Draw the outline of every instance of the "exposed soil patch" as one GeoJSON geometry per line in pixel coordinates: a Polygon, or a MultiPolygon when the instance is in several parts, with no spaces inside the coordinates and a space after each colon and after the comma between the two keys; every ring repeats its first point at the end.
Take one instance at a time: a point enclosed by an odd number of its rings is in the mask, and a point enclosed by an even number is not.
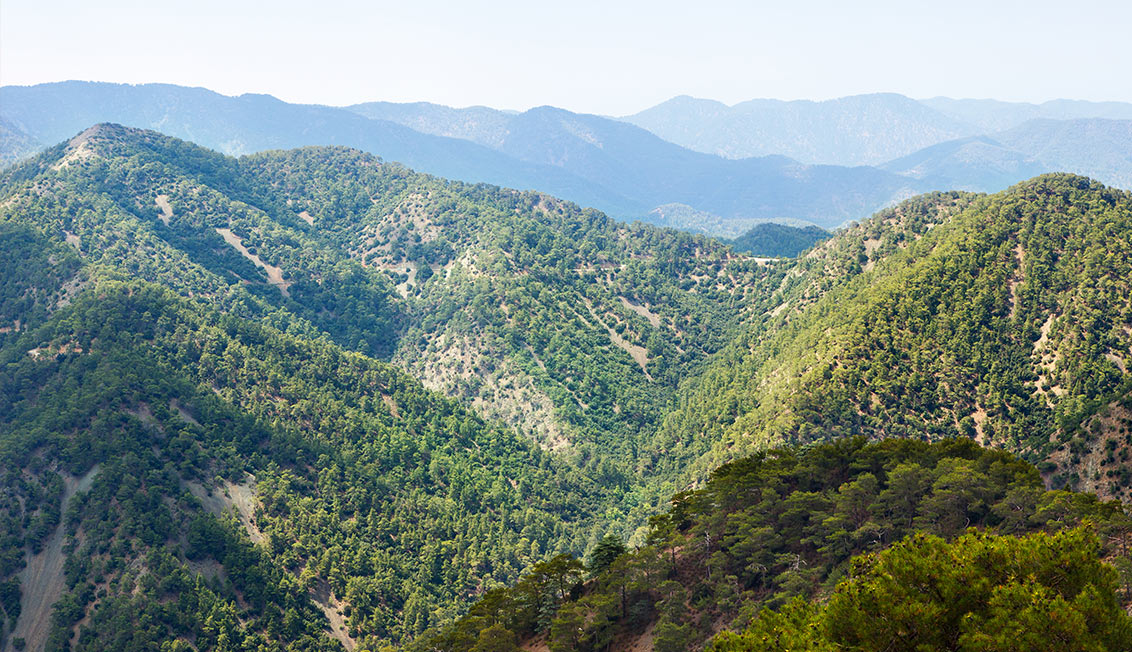
{"type": "Polygon", "coordinates": [[[305,210],[298,213],[298,217],[304,220],[309,225],[314,226],[314,219],[309,213],[309,212],[305,210]]]}
{"type": "Polygon", "coordinates": [[[284,296],[290,297],[288,289],[292,283],[284,280],[282,270],[278,267],[270,265],[261,260],[258,255],[252,253],[242,244],[242,239],[227,228],[216,228],[215,231],[222,236],[227,243],[232,246],[247,259],[257,266],[265,270],[268,276],[270,284],[276,286],[284,296]]]}
{"type": "Polygon", "coordinates": [[[175,399],[170,399],[169,404],[169,408],[175,411],[180,417],[183,420],[194,425],[200,426],[200,422],[175,399]]]}
{"type": "Polygon", "coordinates": [[[199,500],[206,511],[215,515],[234,514],[245,530],[253,543],[260,544],[266,539],[254,521],[254,512],[257,502],[254,487],[255,478],[250,476],[242,484],[236,484],[225,480],[222,486],[213,489],[211,493],[198,483],[192,482],[187,483],[190,492],[199,500]]]}
{"type": "Polygon", "coordinates": [[[60,286],[58,297],[52,307],[52,311],[67,306],[77,294],[90,285],[90,279],[81,271],[60,286]]]}
{"type": "Polygon", "coordinates": [[[310,594],[312,599],[328,619],[331,636],[340,642],[348,652],[352,652],[357,646],[356,641],[349,636],[346,620],[342,613],[345,606],[333,596],[327,583],[320,579],[310,594]]]}
{"type": "Polygon", "coordinates": [[[614,329],[610,327],[599,317],[594,308],[592,303],[589,299],[585,299],[585,303],[591,314],[598,324],[606,329],[611,340],[614,344],[627,352],[638,363],[647,379],[651,382],[653,379],[647,370],[648,361],[647,350],[640,346],[632,344],[627,341],[618,334],[614,329]]]}
{"type": "MultiPolygon", "coordinates": [[[[28,551],[27,565],[19,574],[21,590],[21,614],[9,639],[25,638],[27,650],[43,650],[51,627],[52,607],[62,596],[66,587],[65,583],[64,566],[66,555],[63,550],[65,536],[61,522],[46,540],[40,553],[33,555],[28,551]]],[[[60,505],[64,513],[69,502],[77,493],[88,491],[100,467],[95,466],[80,478],[64,475],[64,490],[60,505]]]]}
{"type": "Polygon", "coordinates": [[[655,328],[660,328],[661,324],[661,318],[650,310],[647,306],[637,303],[623,296],[618,296],[623,306],[648,320],[651,325],[655,328]]]}
{"type": "Polygon", "coordinates": [[[157,196],[155,201],[156,205],[161,212],[158,216],[166,226],[169,226],[171,218],[173,217],[173,212],[168,200],[168,196],[163,194],[157,196]]]}
{"type": "Polygon", "coordinates": [[[984,408],[983,408],[976,403],[976,411],[971,416],[975,424],[976,436],[975,438],[976,442],[982,446],[986,446],[986,438],[983,430],[983,426],[988,416],[984,408]]]}
{"type": "Polygon", "coordinates": [[[79,236],[74,233],[70,231],[64,230],[65,240],[68,244],[72,245],[75,249],[81,251],[81,240],[79,236]]]}

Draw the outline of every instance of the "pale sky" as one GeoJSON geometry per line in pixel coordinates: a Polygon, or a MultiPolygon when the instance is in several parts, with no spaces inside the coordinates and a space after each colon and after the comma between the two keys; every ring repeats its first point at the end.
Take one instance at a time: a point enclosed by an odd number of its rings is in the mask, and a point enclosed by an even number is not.
{"type": "Polygon", "coordinates": [[[521,110],[546,103],[577,111],[614,115],[633,113],[679,94],[715,99],[731,104],[752,98],[821,99],[888,90],[912,96],[990,97],[1015,101],[1042,101],[1055,98],[1132,101],[1132,3],[1127,0],[962,0],[925,2],[918,0],[647,1],[527,1],[345,0],[251,2],[238,0],[0,0],[0,85],[21,85],[72,79],[136,83],[162,82],[205,87],[225,94],[268,93],[286,101],[340,105],[366,101],[429,101],[456,106],[481,105],[521,110]]]}

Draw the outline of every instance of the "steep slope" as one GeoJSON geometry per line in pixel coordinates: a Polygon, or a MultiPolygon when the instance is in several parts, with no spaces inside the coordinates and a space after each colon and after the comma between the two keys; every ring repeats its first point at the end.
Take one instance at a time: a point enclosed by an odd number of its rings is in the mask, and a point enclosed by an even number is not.
{"type": "MultiPolygon", "coordinates": [[[[585,521],[597,512],[591,491],[576,475],[510,432],[493,427],[450,400],[434,395],[396,369],[327,343],[294,336],[206,308],[150,284],[108,281],[95,268],[94,281],[64,306],[57,300],[70,292],[63,273],[41,276],[35,285],[10,284],[4,291],[41,298],[52,312],[44,321],[29,324],[1,350],[0,454],[5,475],[3,566],[6,610],[18,633],[42,637],[45,628],[25,624],[50,617],[49,650],[73,638],[86,650],[145,649],[149,641],[194,640],[199,650],[263,641],[293,649],[333,649],[332,637],[352,648],[408,637],[453,613],[486,582],[507,581],[546,551],[582,548],[585,521]],[[50,589],[60,599],[51,618],[37,602],[50,589]]],[[[45,249],[61,272],[73,266],[73,255],[22,227],[9,227],[4,250],[19,253],[45,249]],[[13,247],[12,233],[26,244],[13,247]]]]}
{"type": "Polygon", "coordinates": [[[622,119],[646,129],[671,142],[699,151],[736,159],[773,154],[784,155],[806,163],[838,165],[875,165],[939,142],[977,133],[977,129],[909,98],[895,94],[873,94],[846,97],[822,102],[757,99],[729,106],[717,102],[681,96],[622,119]]]}
{"type": "Polygon", "coordinates": [[[0,116],[0,168],[4,167],[31,155],[43,148],[37,140],[12,121],[0,116]]]}
{"type": "MultiPolygon", "coordinates": [[[[640,483],[662,480],[645,460],[660,456],[654,434],[679,385],[727,341],[756,282],[772,272],[772,266],[739,254],[712,240],[640,225],[628,226],[545,195],[448,182],[345,148],[312,148],[233,159],[158,134],[102,124],[8,172],[0,192],[0,220],[31,227],[72,248],[90,264],[158,284],[215,309],[311,339],[328,339],[347,349],[393,360],[429,386],[459,399],[598,477],[612,493],[605,508],[631,530],[639,521],[640,483]]],[[[21,307],[16,305],[8,322],[15,328],[21,307]]]]}
{"type": "Polygon", "coordinates": [[[725,343],[753,280],[768,274],[767,267],[708,239],[640,225],[629,226],[544,195],[453,184],[388,165],[375,166],[372,157],[345,150],[309,149],[249,157],[243,161],[246,170],[311,218],[314,232],[372,269],[385,271],[402,295],[409,326],[392,357],[431,386],[472,403],[485,412],[529,433],[549,448],[560,448],[608,468],[610,483],[623,484],[638,473],[636,450],[652,448],[651,437],[681,378],[725,343]]]}
{"type": "Polygon", "coordinates": [[[667,418],[663,431],[689,442],[715,442],[698,465],[704,471],[740,453],[784,440],[803,441],[856,434],[934,438],[958,434],[1023,454],[1035,461],[1057,460],[1042,467],[1055,485],[1085,483],[1107,495],[1127,496],[1129,480],[1116,459],[1128,456],[1126,412],[1132,386],[1128,365],[1132,351],[1129,252],[1132,247],[1132,196],[1076,176],[1048,174],[999,194],[964,202],[922,224],[923,235],[915,240],[887,228],[885,214],[863,224],[860,236],[844,235],[829,242],[859,252],[858,274],[808,301],[786,294],[752,321],[747,333],[726,349],[682,400],[681,408],[667,418]],[[877,262],[868,253],[887,249],[894,252],[877,262]],[[1088,457],[1103,448],[1101,461],[1088,457]]]}

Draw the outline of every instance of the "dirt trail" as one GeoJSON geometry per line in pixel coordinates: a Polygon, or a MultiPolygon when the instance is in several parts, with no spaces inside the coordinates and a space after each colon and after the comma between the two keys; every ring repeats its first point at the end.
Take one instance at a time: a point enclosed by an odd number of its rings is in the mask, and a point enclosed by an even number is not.
{"type": "Polygon", "coordinates": [[[235,484],[225,479],[223,486],[214,488],[211,494],[200,484],[193,482],[187,483],[190,492],[200,500],[205,510],[215,515],[234,513],[252,541],[257,544],[262,543],[265,539],[262,533],[254,521],[254,512],[257,501],[254,488],[255,477],[248,477],[243,484],[235,484]]]}
{"type": "MultiPolygon", "coordinates": [[[[27,566],[19,573],[21,594],[21,614],[8,641],[18,638],[24,638],[27,644],[25,649],[33,652],[44,649],[51,626],[52,606],[63,595],[65,588],[64,563],[66,559],[63,549],[64,539],[64,527],[61,522],[48,538],[39,554],[33,555],[29,553],[27,566]]],[[[97,465],[80,478],[64,474],[64,490],[61,503],[62,513],[65,514],[68,503],[77,493],[88,491],[99,469],[97,465]]]]}
{"type": "Polygon", "coordinates": [[[167,195],[162,194],[157,196],[155,202],[157,207],[161,210],[161,214],[158,216],[166,226],[169,226],[170,220],[173,216],[173,212],[170,204],[169,204],[167,195]]]}
{"type": "Polygon", "coordinates": [[[232,246],[247,259],[257,266],[265,270],[269,279],[269,283],[279,288],[282,294],[289,298],[290,296],[288,289],[292,283],[283,279],[282,270],[278,267],[270,265],[261,260],[257,255],[250,252],[242,243],[242,239],[227,228],[216,228],[215,231],[222,236],[227,243],[232,246]]]}

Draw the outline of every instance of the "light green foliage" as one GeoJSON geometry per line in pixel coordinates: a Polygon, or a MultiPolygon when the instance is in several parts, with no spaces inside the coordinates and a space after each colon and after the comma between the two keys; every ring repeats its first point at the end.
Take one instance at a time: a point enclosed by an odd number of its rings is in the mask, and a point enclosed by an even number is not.
{"type": "Polygon", "coordinates": [[[1116,571],[1100,561],[1100,546],[1095,534],[1084,527],[1050,534],[1040,532],[1018,538],[971,531],[950,543],[936,536],[916,534],[880,553],[856,558],[849,578],[837,586],[826,604],[814,606],[798,598],[779,611],[764,610],[745,632],[721,635],[712,643],[711,652],[739,652],[749,650],[790,650],[869,651],[896,650],[985,652],[1014,650],[1102,652],[1132,648],[1132,621],[1120,604],[1116,571]]]}

